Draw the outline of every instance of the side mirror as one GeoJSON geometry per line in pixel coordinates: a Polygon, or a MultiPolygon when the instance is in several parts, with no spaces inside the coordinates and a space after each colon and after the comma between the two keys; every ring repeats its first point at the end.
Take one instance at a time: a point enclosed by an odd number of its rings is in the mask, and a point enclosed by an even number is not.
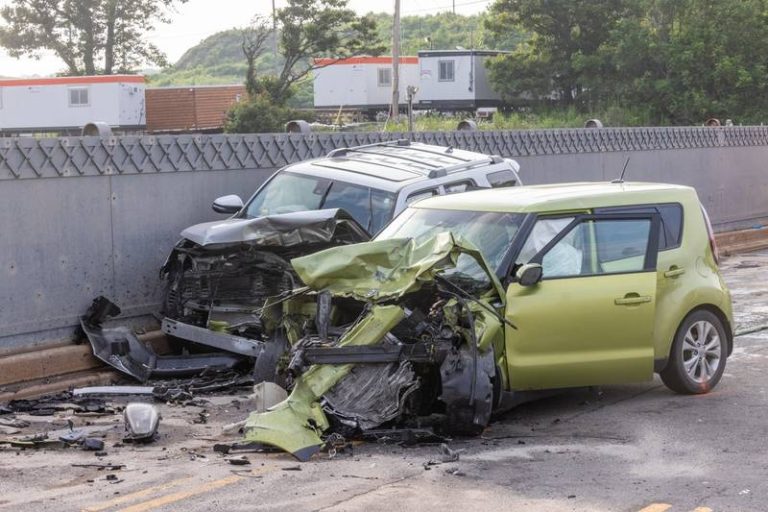
{"type": "Polygon", "coordinates": [[[228,195],[217,198],[213,203],[212,208],[215,212],[225,214],[234,214],[241,210],[244,204],[241,198],[236,195],[228,195]]]}
{"type": "Polygon", "coordinates": [[[516,280],[521,286],[529,287],[538,283],[542,280],[543,274],[543,270],[541,265],[536,263],[529,263],[521,266],[515,274],[516,280]]]}

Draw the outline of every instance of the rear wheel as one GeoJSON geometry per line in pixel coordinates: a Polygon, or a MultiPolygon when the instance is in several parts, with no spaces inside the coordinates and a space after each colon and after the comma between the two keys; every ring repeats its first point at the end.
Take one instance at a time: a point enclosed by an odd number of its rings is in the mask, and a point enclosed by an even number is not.
{"type": "Polygon", "coordinates": [[[692,313],[683,321],[677,332],[671,349],[669,361],[660,375],[665,385],[673,391],[683,394],[700,394],[707,393],[715,387],[722,376],[725,367],[728,342],[724,326],[718,317],[710,311],[700,310],[692,313]]]}

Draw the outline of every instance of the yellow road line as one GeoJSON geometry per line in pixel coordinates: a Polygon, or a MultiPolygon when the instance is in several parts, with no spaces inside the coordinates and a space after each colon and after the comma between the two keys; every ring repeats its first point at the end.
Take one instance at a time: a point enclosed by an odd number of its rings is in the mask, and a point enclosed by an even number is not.
{"type": "Polygon", "coordinates": [[[698,507],[694,509],[693,512],[713,512],[711,508],[707,507],[698,507]]]}
{"type": "Polygon", "coordinates": [[[660,503],[655,503],[645,507],[637,512],[664,512],[668,510],[672,507],[670,504],[660,503]]]}
{"type": "Polygon", "coordinates": [[[185,491],[181,491],[163,496],[134,505],[120,510],[120,512],[143,512],[151,510],[198,495],[231,485],[243,480],[243,477],[234,475],[221,479],[200,484],[193,489],[185,491]]]}
{"type": "Polygon", "coordinates": [[[175,480],[151,487],[110,500],[93,505],[82,509],[82,512],[99,512],[115,506],[146,497],[156,492],[166,490],[179,485],[192,479],[192,477],[187,477],[175,480]]]}

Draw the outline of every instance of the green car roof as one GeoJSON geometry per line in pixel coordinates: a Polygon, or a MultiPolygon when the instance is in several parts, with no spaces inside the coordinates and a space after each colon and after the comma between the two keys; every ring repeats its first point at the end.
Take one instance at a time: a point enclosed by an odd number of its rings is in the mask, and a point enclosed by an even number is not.
{"type": "Polygon", "coordinates": [[[539,185],[488,189],[456,194],[432,197],[420,201],[410,207],[436,209],[513,212],[548,212],[581,210],[601,207],[653,203],[678,202],[684,198],[696,197],[695,189],[686,186],[667,184],[632,182],[615,183],[607,182],[581,182],[549,185],[539,185]]]}

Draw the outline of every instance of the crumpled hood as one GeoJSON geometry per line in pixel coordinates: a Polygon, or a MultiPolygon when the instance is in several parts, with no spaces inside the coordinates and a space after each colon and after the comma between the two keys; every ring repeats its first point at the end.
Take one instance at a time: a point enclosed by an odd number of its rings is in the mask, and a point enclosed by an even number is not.
{"type": "Polygon", "coordinates": [[[287,247],[303,244],[324,243],[335,241],[342,243],[355,243],[369,240],[370,236],[351,216],[341,209],[326,209],[282,214],[249,219],[235,218],[194,225],[182,231],[181,236],[201,246],[237,243],[252,243],[256,245],[287,247]]]}
{"type": "Polygon", "coordinates": [[[398,239],[380,240],[333,248],[291,260],[294,269],[306,285],[317,291],[326,290],[337,296],[348,296],[364,301],[377,301],[394,299],[419,289],[423,283],[433,282],[435,273],[448,268],[454,267],[460,254],[465,253],[473,257],[488,275],[500,297],[504,297],[502,285],[477,248],[467,241],[456,239],[451,232],[443,232],[421,242],[412,239],[398,239]]]}

